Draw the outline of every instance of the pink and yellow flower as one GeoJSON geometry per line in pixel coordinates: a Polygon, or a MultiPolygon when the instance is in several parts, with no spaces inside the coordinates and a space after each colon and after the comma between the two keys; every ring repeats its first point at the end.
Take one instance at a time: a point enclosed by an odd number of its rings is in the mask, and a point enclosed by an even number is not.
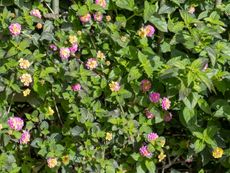
{"type": "Polygon", "coordinates": [[[95,58],[91,58],[87,60],[86,67],[91,70],[96,68],[98,65],[97,60],[95,58]]]}
{"type": "Polygon", "coordinates": [[[162,109],[167,110],[170,108],[171,104],[171,102],[168,98],[164,97],[162,100],[162,109]]]}
{"type": "Polygon", "coordinates": [[[120,84],[117,82],[112,81],[109,85],[110,89],[112,92],[116,92],[120,90],[120,84]]]}
{"type": "Polygon", "coordinates": [[[30,11],[30,15],[40,18],[42,17],[41,13],[38,9],[34,9],[30,11]]]}
{"type": "Polygon", "coordinates": [[[139,150],[140,154],[145,157],[149,157],[148,158],[152,157],[152,153],[150,152],[149,151],[147,147],[148,146],[143,145],[139,150]]]}
{"type": "Polygon", "coordinates": [[[99,5],[104,8],[105,8],[107,4],[106,1],[107,0],[95,0],[95,4],[99,5]]]}
{"type": "Polygon", "coordinates": [[[47,161],[49,169],[50,168],[54,168],[57,164],[57,159],[55,158],[48,158],[47,161]]]}
{"type": "Polygon", "coordinates": [[[141,90],[144,92],[146,92],[150,90],[151,88],[151,82],[149,80],[145,79],[141,81],[141,90]]]}
{"type": "Polygon", "coordinates": [[[80,16],[80,20],[82,23],[86,23],[90,21],[91,20],[91,16],[88,12],[86,15],[80,16]]]}
{"type": "Polygon", "coordinates": [[[21,25],[18,23],[13,23],[9,26],[9,30],[12,36],[18,36],[21,32],[21,25]]]}
{"type": "Polygon", "coordinates": [[[27,131],[23,131],[23,133],[22,134],[19,142],[21,143],[19,144],[27,144],[30,140],[30,133],[27,131]]]}
{"type": "Polygon", "coordinates": [[[59,54],[62,60],[63,59],[68,59],[70,56],[70,52],[69,48],[65,48],[64,47],[60,48],[59,54]]]}
{"type": "Polygon", "coordinates": [[[94,16],[94,20],[98,22],[101,22],[103,18],[103,14],[99,12],[97,12],[92,16],[94,16]]]}
{"type": "Polygon", "coordinates": [[[10,128],[14,130],[19,131],[23,128],[24,124],[24,121],[19,117],[10,117],[7,122],[10,128]]]}

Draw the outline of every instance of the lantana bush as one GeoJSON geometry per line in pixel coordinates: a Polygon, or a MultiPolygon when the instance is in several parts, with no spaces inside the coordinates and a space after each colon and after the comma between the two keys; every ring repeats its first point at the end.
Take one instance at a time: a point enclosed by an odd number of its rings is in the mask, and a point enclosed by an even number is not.
{"type": "Polygon", "coordinates": [[[200,173],[213,172],[219,173],[230,172],[230,99],[230,41],[229,25],[230,21],[230,2],[226,0],[208,0],[202,1],[192,0],[40,0],[2,0],[0,4],[0,149],[0,172],[5,173],[55,173],[84,173],[88,172],[93,173],[141,173],[168,172],[173,173],[196,172],[200,173]]]}

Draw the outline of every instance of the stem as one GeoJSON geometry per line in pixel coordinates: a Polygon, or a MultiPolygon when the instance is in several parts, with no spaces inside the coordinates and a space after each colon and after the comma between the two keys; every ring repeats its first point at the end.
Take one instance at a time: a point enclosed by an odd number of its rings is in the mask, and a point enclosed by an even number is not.
{"type": "Polygon", "coordinates": [[[59,0],[52,0],[52,7],[54,14],[59,14],[59,0]]]}

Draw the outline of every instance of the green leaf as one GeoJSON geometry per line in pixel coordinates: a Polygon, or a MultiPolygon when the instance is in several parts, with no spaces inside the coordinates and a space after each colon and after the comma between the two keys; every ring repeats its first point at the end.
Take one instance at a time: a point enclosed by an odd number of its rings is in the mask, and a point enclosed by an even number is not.
{"type": "Polygon", "coordinates": [[[153,25],[154,23],[154,26],[158,29],[163,32],[168,32],[167,26],[167,22],[166,21],[163,17],[154,15],[150,17],[149,20],[153,25]]]}
{"type": "Polygon", "coordinates": [[[126,9],[130,11],[133,11],[135,6],[134,0],[116,0],[116,5],[121,8],[124,9],[126,9]]]}
{"type": "Polygon", "coordinates": [[[212,65],[213,66],[215,66],[216,61],[217,57],[215,50],[211,47],[207,47],[206,50],[208,54],[208,55],[210,58],[212,65]]]}
{"type": "Polygon", "coordinates": [[[146,159],[145,164],[147,168],[150,173],[155,173],[156,171],[156,167],[155,163],[151,160],[152,161],[148,160],[147,160],[146,159]]]}
{"type": "Polygon", "coordinates": [[[197,139],[194,144],[194,149],[196,153],[199,153],[200,152],[205,148],[206,144],[201,140],[197,139]]]}
{"type": "Polygon", "coordinates": [[[128,82],[138,79],[143,75],[141,74],[139,69],[135,66],[131,68],[129,72],[128,76],[127,80],[128,78],[128,82]]]}
{"type": "Polygon", "coordinates": [[[144,70],[149,77],[151,77],[153,72],[153,68],[150,62],[147,58],[149,56],[145,55],[139,51],[138,54],[138,58],[141,63],[141,65],[144,69],[144,70]]]}
{"type": "Polygon", "coordinates": [[[188,124],[192,123],[189,121],[193,121],[194,123],[194,118],[196,117],[195,114],[194,109],[190,109],[187,107],[185,107],[183,111],[183,116],[186,123],[188,124]]]}
{"type": "Polygon", "coordinates": [[[151,4],[146,0],[144,4],[144,21],[147,22],[153,14],[157,12],[158,7],[158,3],[157,3],[154,5],[151,4]]]}

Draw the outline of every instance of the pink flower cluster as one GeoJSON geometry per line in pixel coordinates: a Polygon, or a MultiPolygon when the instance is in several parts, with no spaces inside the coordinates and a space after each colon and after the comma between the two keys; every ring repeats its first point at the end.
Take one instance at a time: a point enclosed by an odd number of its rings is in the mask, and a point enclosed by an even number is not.
{"type": "Polygon", "coordinates": [[[73,91],[80,91],[81,89],[81,85],[78,83],[75,84],[71,86],[71,87],[73,91]]]}
{"type": "Polygon", "coordinates": [[[80,20],[83,24],[86,23],[90,22],[91,18],[91,16],[88,12],[86,15],[80,16],[80,20]]]}
{"type": "Polygon", "coordinates": [[[51,44],[49,47],[51,50],[56,51],[58,50],[57,46],[55,44],[51,44]]]}
{"type": "Polygon", "coordinates": [[[147,34],[145,34],[149,37],[152,37],[155,32],[155,28],[151,25],[147,25],[145,28],[147,34]]]}
{"type": "Polygon", "coordinates": [[[30,15],[37,17],[41,19],[42,16],[40,11],[38,9],[34,9],[30,11],[30,15]]]}
{"type": "Polygon", "coordinates": [[[151,119],[155,117],[153,113],[152,113],[147,109],[145,109],[145,114],[148,119],[151,119]]]}
{"type": "Polygon", "coordinates": [[[152,93],[150,93],[149,98],[151,102],[156,103],[159,101],[160,97],[160,93],[154,92],[152,93]]]}
{"type": "MultiPolygon", "coordinates": [[[[141,81],[141,86],[140,86],[142,91],[145,92],[149,91],[150,90],[152,86],[150,81],[146,79],[145,79],[141,81]]],[[[149,100],[154,103],[158,103],[160,101],[161,97],[160,98],[160,93],[156,92],[151,92],[149,95],[149,100]]],[[[171,102],[167,97],[163,97],[161,101],[161,106],[163,110],[167,111],[171,106],[171,102]]],[[[164,117],[165,122],[169,122],[172,118],[172,114],[168,112],[167,112],[164,117]]],[[[145,114],[148,119],[150,119],[154,118],[154,115],[147,109],[145,109],[145,114]]]]}
{"type": "Polygon", "coordinates": [[[97,12],[92,16],[94,16],[94,20],[98,22],[101,22],[103,18],[103,17],[102,13],[98,12],[97,12]]]}
{"type": "Polygon", "coordinates": [[[147,135],[148,141],[150,141],[150,142],[155,140],[159,137],[157,133],[152,133],[154,132],[150,133],[147,135]]]}
{"type": "Polygon", "coordinates": [[[72,44],[72,46],[70,47],[69,48],[71,54],[75,54],[78,49],[78,45],[79,44],[76,43],[72,44]]]}
{"type": "Polygon", "coordinates": [[[107,0],[95,0],[95,4],[99,5],[104,8],[105,8],[107,4],[106,1],[107,0]]]}
{"type": "Polygon", "coordinates": [[[59,54],[62,60],[67,59],[70,57],[70,52],[69,48],[61,47],[63,48],[60,48],[59,54]]]}
{"type": "Polygon", "coordinates": [[[140,154],[145,157],[149,158],[152,157],[152,153],[150,152],[149,151],[147,146],[145,145],[143,145],[139,150],[140,154]]]}
{"type": "MultiPolygon", "coordinates": [[[[17,131],[23,130],[22,129],[24,125],[24,122],[22,118],[18,117],[10,117],[7,122],[10,128],[17,131]]],[[[19,143],[22,144],[27,144],[30,140],[30,133],[27,131],[23,131],[23,132],[19,140],[19,143]]]]}
{"type": "Polygon", "coordinates": [[[13,23],[9,26],[9,30],[12,36],[18,36],[21,32],[21,25],[18,23],[13,23]]]}
{"type": "Polygon", "coordinates": [[[10,117],[8,120],[8,124],[10,128],[14,130],[19,131],[23,128],[24,124],[24,121],[19,117],[10,117]]]}
{"type": "Polygon", "coordinates": [[[30,133],[27,131],[23,131],[23,132],[19,141],[21,145],[22,144],[27,144],[30,140],[30,133]]]}

